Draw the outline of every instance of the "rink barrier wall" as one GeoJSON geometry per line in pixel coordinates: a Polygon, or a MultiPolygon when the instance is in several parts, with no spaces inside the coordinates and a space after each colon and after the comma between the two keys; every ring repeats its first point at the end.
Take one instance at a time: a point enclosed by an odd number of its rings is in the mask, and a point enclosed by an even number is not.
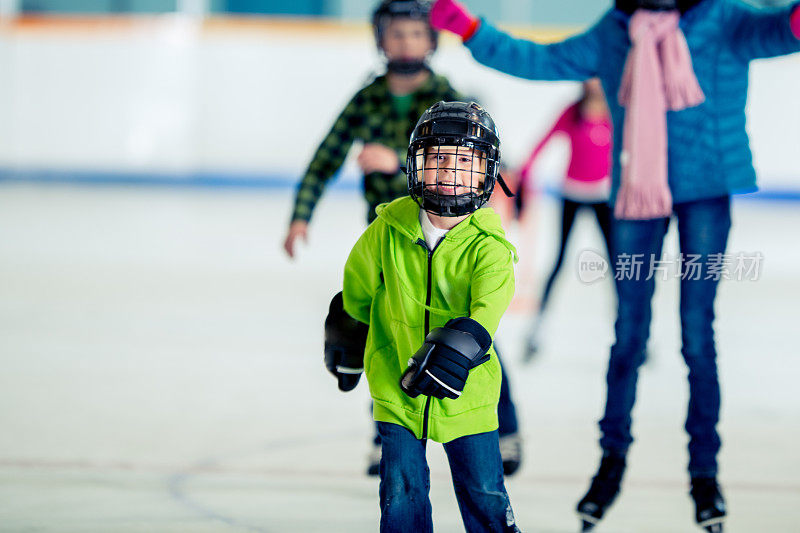
{"type": "MultiPolygon", "coordinates": [[[[0,60],[4,65],[0,91],[0,179],[7,181],[150,184],[276,188],[293,186],[340,109],[372,73],[381,69],[369,23],[318,18],[214,16],[203,20],[176,14],[135,16],[24,16],[14,21],[0,21],[0,60]]],[[[477,64],[454,36],[443,35],[432,67],[450,78],[454,86],[489,108],[502,133],[504,160],[511,166],[524,160],[533,144],[565,106],[576,97],[580,86],[572,82],[531,82],[496,73],[477,64]]],[[[760,62],[753,67],[747,123],[760,185],[782,198],[800,188],[794,147],[800,145],[800,71],[800,56],[760,62]]],[[[536,164],[538,174],[553,181],[543,186],[556,187],[565,164],[565,149],[555,140],[536,164]]],[[[575,33],[579,28],[507,27],[512,33],[546,42],[575,33]]],[[[361,183],[351,159],[341,174],[337,186],[356,191],[361,183]]]]}
{"type": "MultiPolygon", "coordinates": [[[[296,176],[280,173],[242,173],[208,172],[185,174],[122,172],[114,172],[35,170],[16,171],[0,168],[0,183],[65,184],[92,186],[116,185],[121,186],[145,186],[191,188],[245,189],[266,190],[294,190],[298,184],[296,176]]],[[[791,202],[800,202],[800,189],[766,188],[756,192],[737,194],[738,198],[766,201],[791,202]]],[[[343,176],[336,176],[326,188],[327,191],[346,192],[361,192],[360,176],[353,174],[343,176]]],[[[539,190],[550,196],[560,197],[560,188],[547,185],[539,190]]],[[[557,181],[557,176],[548,176],[545,182],[549,183],[557,181]]],[[[795,181],[800,183],[800,175],[795,181]]]]}
{"type": "MultiPolygon", "coordinates": [[[[196,23],[204,33],[230,32],[240,36],[244,32],[252,32],[257,35],[274,35],[326,37],[363,41],[365,36],[372,39],[372,27],[369,22],[313,17],[262,15],[239,16],[235,15],[214,15],[200,19],[175,13],[147,15],[52,15],[26,14],[0,24],[0,36],[4,33],[79,33],[83,35],[87,32],[117,34],[121,31],[136,33],[160,28],[165,21],[181,20],[196,23]]],[[[501,27],[522,37],[548,42],[562,39],[579,31],[580,27],[560,26],[535,26],[501,25],[501,27]]],[[[460,38],[442,32],[440,39],[460,45],[460,38]]]]}

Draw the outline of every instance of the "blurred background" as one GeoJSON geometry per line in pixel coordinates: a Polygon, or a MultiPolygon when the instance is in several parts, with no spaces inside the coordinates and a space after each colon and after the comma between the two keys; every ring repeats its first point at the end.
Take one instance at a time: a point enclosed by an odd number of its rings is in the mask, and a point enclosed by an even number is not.
{"type": "MultiPolygon", "coordinates": [[[[377,481],[362,474],[370,436],[366,386],[342,396],[321,363],[322,323],[350,247],[365,227],[358,169],[349,161],[315,213],[308,245],[292,263],[281,251],[296,184],[319,142],[351,95],[383,68],[368,21],[375,2],[357,0],[0,0],[0,531],[376,531],[377,481]]],[[[800,432],[796,321],[800,256],[794,229],[800,221],[800,56],[753,63],[747,121],[761,192],[736,198],[730,252],[763,253],[763,270],[758,280],[721,284],[717,324],[724,403],[722,477],[732,511],[730,531],[800,532],[800,459],[794,447],[800,432]]],[[[541,160],[534,221],[507,226],[521,253],[517,298],[500,328],[525,436],[526,463],[508,488],[525,531],[577,531],[573,508],[597,462],[596,423],[602,409],[607,351],[613,339],[613,296],[609,281],[587,286],[576,279],[575,258],[582,249],[602,247],[591,220],[580,219],[536,362],[523,366],[518,356],[532,305],[556,253],[557,202],[549,195],[565,171],[567,143],[554,143],[541,160]],[[588,326],[576,335],[575,320],[588,326]]],[[[660,283],[655,304],[651,363],[642,371],[634,447],[625,492],[603,527],[610,532],[678,532],[695,530],[685,476],[686,451],[682,426],[687,392],[677,319],[677,282],[660,283]]],[[[580,89],[575,83],[526,82],[480,67],[454,37],[444,36],[431,65],[458,89],[479,99],[499,124],[505,163],[515,167],[580,89]]],[[[518,35],[545,41],[559,39],[586,28],[610,6],[610,0],[467,0],[469,7],[518,35]]],[[[460,521],[440,447],[430,449],[436,530],[460,531],[460,521]]]]}

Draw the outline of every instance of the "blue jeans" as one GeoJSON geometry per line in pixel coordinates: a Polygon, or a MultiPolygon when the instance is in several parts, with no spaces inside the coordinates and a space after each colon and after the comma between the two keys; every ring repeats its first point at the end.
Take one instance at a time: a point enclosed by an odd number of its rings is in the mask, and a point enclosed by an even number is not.
{"type": "MultiPolygon", "coordinates": [[[[729,196],[676,204],[673,212],[677,218],[680,247],[683,257],[693,256],[695,265],[681,265],[687,275],[680,282],[680,318],[682,334],[682,354],[689,371],[688,376],[690,396],[685,428],[689,435],[689,471],[692,476],[715,476],[717,472],[716,458],[721,443],[716,427],[719,418],[720,398],[713,327],[715,298],[718,281],[714,273],[725,251],[731,223],[729,196]]],[[[607,378],[607,398],[604,416],[599,423],[602,435],[600,445],[607,453],[624,454],[633,440],[631,433],[631,411],[635,402],[638,368],[643,362],[651,321],[651,303],[657,274],[648,280],[650,257],[661,258],[663,239],[669,224],[669,218],[642,221],[614,220],[612,229],[613,259],[618,295],[618,312],[615,327],[616,341],[611,350],[607,378]],[[640,276],[636,276],[630,260],[633,254],[643,254],[644,262],[640,276]]]]}
{"type": "MultiPolygon", "coordinates": [[[[504,485],[497,430],[458,438],[444,445],[450,467],[455,492],[465,529],[469,533],[496,532],[518,532],[508,496],[504,485]]],[[[385,533],[399,533],[404,532],[433,533],[432,511],[429,497],[430,473],[425,454],[425,441],[416,439],[412,432],[400,425],[378,422],[377,426],[382,440],[382,456],[380,466],[380,503],[381,513],[380,532],[385,533]]]]}

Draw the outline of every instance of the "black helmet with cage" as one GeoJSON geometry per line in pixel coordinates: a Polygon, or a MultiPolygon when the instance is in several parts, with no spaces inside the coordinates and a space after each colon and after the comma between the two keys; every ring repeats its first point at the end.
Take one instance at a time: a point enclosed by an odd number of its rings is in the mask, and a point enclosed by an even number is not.
{"type": "Polygon", "coordinates": [[[440,101],[424,112],[413,130],[407,155],[407,173],[409,193],[422,208],[433,214],[446,217],[467,215],[482,207],[491,196],[495,183],[499,181],[506,194],[510,193],[499,175],[500,163],[500,144],[498,132],[492,117],[476,102],[446,102],[440,101]]]}
{"type": "MultiPolygon", "coordinates": [[[[382,44],[386,29],[393,20],[400,18],[423,21],[427,26],[432,44],[431,51],[435,51],[438,44],[438,33],[430,24],[430,14],[431,2],[423,0],[382,0],[373,13],[372,20],[373,29],[378,49],[383,50],[382,44]]],[[[388,66],[390,71],[401,73],[413,74],[425,68],[427,57],[411,61],[390,61],[388,66]]]]}

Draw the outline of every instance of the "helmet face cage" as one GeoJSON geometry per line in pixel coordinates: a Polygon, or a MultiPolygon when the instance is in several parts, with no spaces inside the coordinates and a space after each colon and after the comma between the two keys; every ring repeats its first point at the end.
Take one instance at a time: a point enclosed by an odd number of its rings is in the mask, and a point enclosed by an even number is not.
{"type": "Polygon", "coordinates": [[[407,163],[407,171],[409,192],[422,209],[439,216],[454,217],[470,214],[484,205],[491,195],[499,172],[499,148],[490,143],[455,135],[446,135],[433,137],[423,137],[412,142],[409,148],[407,163]]]}
{"type": "Polygon", "coordinates": [[[375,11],[373,14],[373,29],[378,49],[382,51],[382,41],[386,28],[392,20],[399,18],[404,18],[423,21],[427,24],[430,32],[430,36],[433,46],[431,51],[435,51],[438,45],[438,34],[429,23],[430,3],[424,0],[384,0],[375,11]]]}

